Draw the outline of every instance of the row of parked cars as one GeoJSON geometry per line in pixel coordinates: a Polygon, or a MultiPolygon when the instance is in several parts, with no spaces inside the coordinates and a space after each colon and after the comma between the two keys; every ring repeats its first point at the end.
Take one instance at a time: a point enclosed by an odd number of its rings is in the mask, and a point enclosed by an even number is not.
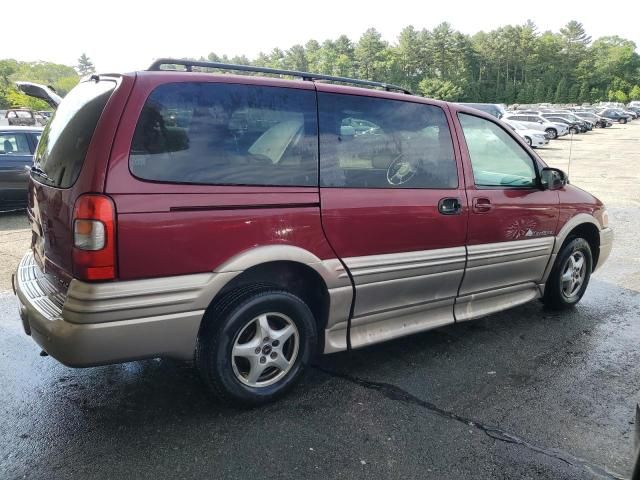
{"type": "Polygon", "coordinates": [[[551,140],[571,134],[577,134],[589,132],[594,128],[604,128],[611,127],[614,123],[625,124],[640,117],[640,102],[633,102],[627,106],[616,104],[586,105],[575,107],[564,107],[549,105],[541,105],[520,107],[508,110],[496,104],[463,104],[491,114],[499,118],[518,134],[529,145],[534,148],[544,147],[551,140]]]}

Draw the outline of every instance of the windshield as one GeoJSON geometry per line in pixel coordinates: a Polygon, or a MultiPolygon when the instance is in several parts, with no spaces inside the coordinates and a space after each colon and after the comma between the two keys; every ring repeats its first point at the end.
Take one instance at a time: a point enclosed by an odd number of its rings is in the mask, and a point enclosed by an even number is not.
{"type": "Polygon", "coordinates": [[[108,99],[116,86],[115,81],[107,80],[96,81],[90,80],[78,85],[67,95],[53,115],[43,132],[34,157],[35,166],[43,171],[35,179],[42,183],[61,188],[69,188],[77,179],[98,121],[108,99]]]}

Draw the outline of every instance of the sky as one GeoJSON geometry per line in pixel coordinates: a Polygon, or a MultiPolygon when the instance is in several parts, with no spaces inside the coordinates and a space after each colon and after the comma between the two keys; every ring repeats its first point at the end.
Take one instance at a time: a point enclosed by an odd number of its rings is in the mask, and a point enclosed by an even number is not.
{"type": "Polygon", "coordinates": [[[640,30],[636,16],[630,12],[620,15],[634,3],[626,0],[609,9],[605,3],[591,8],[590,3],[560,0],[502,1],[479,0],[413,1],[398,0],[378,2],[324,0],[317,2],[298,0],[175,1],[113,0],[99,2],[63,0],[31,0],[28,10],[19,15],[24,21],[5,21],[0,28],[4,40],[0,44],[0,57],[28,61],[43,60],[75,66],[81,53],[87,53],[99,72],[121,72],[146,69],[155,57],[205,57],[210,52],[232,56],[244,54],[253,59],[261,51],[270,52],[275,46],[285,50],[298,42],[303,44],[311,38],[322,41],[328,38],[334,39],[344,33],[355,42],[367,28],[375,27],[387,41],[394,42],[404,26],[412,25],[417,29],[431,29],[443,21],[451,23],[453,28],[469,34],[482,30],[488,31],[509,24],[522,24],[528,19],[534,20],[540,32],[548,30],[557,31],[570,20],[579,20],[593,38],[616,34],[640,44],[640,30]]]}

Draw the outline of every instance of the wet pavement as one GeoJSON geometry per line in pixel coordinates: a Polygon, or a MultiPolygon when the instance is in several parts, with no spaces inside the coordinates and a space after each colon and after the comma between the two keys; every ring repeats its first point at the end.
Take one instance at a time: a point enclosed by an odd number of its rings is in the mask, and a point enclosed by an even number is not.
{"type": "MultiPolygon", "coordinates": [[[[611,224],[616,230],[616,244],[609,262],[595,276],[582,302],[574,310],[560,313],[544,310],[539,301],[476,321],[454,325],[357,351],[321,357],[298,387],[283,400],[260,409],[238,410],[213,403],[189,364],[159,359],[88,369],[69,369],[40,354],[38,347],[22,332],[14,296],[0,293],[0,478],[115,478],[314,478],[557,479],[626,478],[630,473],[634,406],[640,399],[640,257],[635,246],[640,235],[640,183],[631,161],[638,160],[640,124],[629,128],[598,133],[636,138],[624,160],[623,168],[612,168],[615,157],[600,140],[602,171],[594,152],[593,161],[575,160],[572,167],[574,183],[591,182],[610,207],[611,224]],[[635,183],[622,178],[635,175],[635,183]]],[[[563,150],[544,152],[561,163],[563,150]]]]}

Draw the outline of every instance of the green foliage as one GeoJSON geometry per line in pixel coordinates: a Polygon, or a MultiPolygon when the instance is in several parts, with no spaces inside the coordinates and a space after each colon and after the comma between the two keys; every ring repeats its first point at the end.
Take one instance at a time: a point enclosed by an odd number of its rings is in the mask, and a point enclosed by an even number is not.
{"type": "Polygon", "coordinates": [[[567,103],[568,99],[568,95],[567,84],[566,78],[563,77],[558,84],[556,88],[554,99],[553,98],[554,103],[567,103]]]}
{"type": "Polygon", "coordinates": [[[628,102],[628,98],[626,94],[621,90],[610,90],[608,93],[608,97],[609,101],[624,103],[628,102]]]}
{"type": "Polygon", "coordinates": [[[32,108],[36,110],[50,110],[50,106],[43,101],[24,95],[15,88],[14,81],[29,81],[52,86],[62,96],[66,95],[79,81],[78,73],[72,67],[46,62],[21,62],[11,59],[0,60],[0,108],[18,107],[23,106],[32,108]]]}
{"type": "MultiPolygon", "coordinates": [[[[369,79],[397,84],[427,96],[448,100],[499,103],[538,103],[542,102],[577,103],[607,100],[623,101],[640,99],[640,57],[633,42],[617,36],[602,37],[592,41],[581,23],[572,20],[557,32],[539,32],[532,20],[520,25],[507,25],[488,32],[481,31],[471,36],[463,34],[445,22],[430,30],[406,26],[393,44],[386,41],[376,29],[370,28],[355,42],[346,36],[320,41],[312,39],[284,50],[277,48],[263,52],[253,59],[242,56],[229,57],[211,52],[206,58],[212,61],[308,71],[334,75],[369,79]]],[[[29,105],[31,101],[18,94],[13,87],[13,80],[28,80],[53,86],[64,95],[78,82],[78,73],[72,67],[44,62],[23,62],[7,59],[0,61],[0,108],[14,104],[29,105]]],[[[91,61],[84,52],[78,60],[77,70],[83,75],[95,71],[91,61]]]]}
{"type": "Polygon", "coordinates": [[[5,98],[7,103],[7,107],[11,108],[16,107],[26,107],[30,108],[34,110],[50,110],[51,108],[47,103],[43,101],[26,95],[20,92],[15,89],[9,89],[6,93],[5,98]]]}
{"type": "Polygon", "coordinates": [[[427,97],[449,101],[458,101],[463,93],[462,89],[449,80],[442,80],[435,78],[424,78],[419,84],[418,90],[423,96],[427,97]]]}

